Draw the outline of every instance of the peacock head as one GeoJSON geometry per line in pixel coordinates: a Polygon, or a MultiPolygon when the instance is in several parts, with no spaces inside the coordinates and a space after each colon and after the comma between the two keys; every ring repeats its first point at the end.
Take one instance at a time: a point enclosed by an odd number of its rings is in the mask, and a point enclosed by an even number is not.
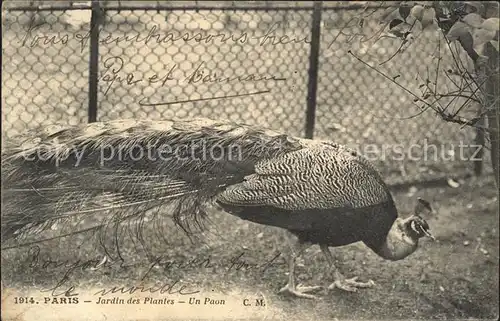
{"type": "Polygon", "coordinates": [[[414,214],[405,220],[404,219],[404,224],[407,234],[414,239],[418,239],[426,236],[434,240],[435,240],[434,236],[430,233],[430,229],[428,224],[424,218],[420,215],[429,215],[433,211],[431,206],[429,202],[421,198],[417,198],[417,203],[414,210],[414,214]]]}
{"type": "Polygon", "coordinates": [[[419,198],[413,214],[406,218],[397,218],[387,235],[385,242],[376,252],[383,257],[390,260],[399,260],[404,258],[414,252],[418,247],[418,242],[421,237],[428,237],[435,241],[434,237],[430,232],[429,224],[426,221],[421,215],[423,214],[432,212],[430,205],[427,201],[420,199],[419,198]]]}

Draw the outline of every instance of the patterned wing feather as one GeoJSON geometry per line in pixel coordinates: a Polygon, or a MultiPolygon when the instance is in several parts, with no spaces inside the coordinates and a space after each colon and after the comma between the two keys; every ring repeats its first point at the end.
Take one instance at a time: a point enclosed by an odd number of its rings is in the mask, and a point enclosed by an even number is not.
{"type": "Polygon", "coordinates": [[[217,197],[218,201],[229,205],[248,206],[261,206],[266,205],[288,210],[320,209],[337,208],[362,208],[384,203],[391,200],[391,196],[386,186],[375,168],[363,157],[344,147],[333,144],[321,142],[312,142],[303,140],[305,148],[262,161],[256,164],[255,174],[247,176],[244,182],[230,186],[217,197]]]}

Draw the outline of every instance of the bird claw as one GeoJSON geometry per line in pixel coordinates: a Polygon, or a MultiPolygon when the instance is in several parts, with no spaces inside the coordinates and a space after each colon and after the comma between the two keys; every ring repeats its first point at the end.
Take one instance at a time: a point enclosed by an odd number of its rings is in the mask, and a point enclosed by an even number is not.
{"type": "Polygon", "coordinates": [[[309,294],[306,293],[311,292],[315,292],[322,289],[324,287],[320,286],[306,286],[298,285],[294,288],[293,288],[288,284],[278,291],[281,294],[286,294],[294,296],[301,298],[312,299],[317,299],[317,297],[313,295],[309,294]]]}
{"type": "Polygon", "coordinates": [[[369,288],[373,287],[376,283],[372,280],[367,281],[369,282],[357,282],[358,277],[352,277],[354,278],[337,280],[328,287],[329,291],[335,288],[337,288],[350,292],[357,292],[359,288],[369,288]]]}

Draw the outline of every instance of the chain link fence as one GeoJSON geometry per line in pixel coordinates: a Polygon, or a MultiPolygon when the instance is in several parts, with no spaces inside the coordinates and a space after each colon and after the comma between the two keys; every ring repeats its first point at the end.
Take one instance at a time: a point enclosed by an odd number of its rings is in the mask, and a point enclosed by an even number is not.
{"type": "MultiPolygon", "coordinates": [[[[222,1],[216,5],[180,2],[100,1],[99,6],[99,46],[91,49],[91,2],[29,2],[9,1],[3,10],[2,133],[5,141],[32,128],[56,124],[76,125],[89,121],[89,58],[92,49],[98,56],[96,121],[103,121],[122,118],[151,119],[206,117],[231,120],[275,129],[297,136],[304,136],[308,101],[308,87],[311,83],[310,70],[311,35],[313,8],[310,2],[241,1],[237,3],[222,1]]],[[[389,182],[396,183],[424,180],[450,175],[461,176],[472,171],[472,163],[467,160],[474,152],[474,131],[444,122],[430,110],[424,112],[415,106],[412,95],[379,74],[385,72],[402,84],[418,92],[418,77],[429,78],[429,66],[435,62],[436,50],[443,51],[442,64],[453,64],[445,50],[437,49],[436,33],[423,33],[409,48],[383,63],[401,45],[401,40],[388,38],[376,42],[355,40],[358,34],[375,34],[380,26],[372,14],[384,9],[372,9],[369,14],[356,3],[325,3],[322,10],[314,131],[315,138],[327,139],[352,146],[372,155],[389,182]]]]}

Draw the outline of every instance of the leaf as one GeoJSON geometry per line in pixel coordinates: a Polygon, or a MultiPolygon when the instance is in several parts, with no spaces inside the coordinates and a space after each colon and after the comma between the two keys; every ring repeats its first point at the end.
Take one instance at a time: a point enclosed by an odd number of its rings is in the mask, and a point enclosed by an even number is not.
{"type": "Polygon", "coordinates": [[[490,41],[485,45],[491,44],[496,51],[498,52],[500,51],[499,48],[499,41],[493,40],[491,41],[490,41]]]}
{"type": "Polygon", "coordinates": [[[415,3],[418,5],[425,6],[423,7],[427,6],[431,6],[433,5],[433,1],[416,1],[415,3]]]}
{"type": "Polygon", "coordinates": [[[468,33],[463,35],[458,38],[458,41],[462,47],[467,53],[472,60],[472,61],[476,61],[479,57],[477,53],[474,49],[474,40],[471,35],[472,34],[468,33]]]}
{"type": "Polygon", "coordinates": [[[477,58],[475,60],[476,64],[477,64],[481,66],[487,64],[489,59],[488,58],[487,56],[481,55],[477,55],[477,58]]]}
{"type": "Polygon", "coordinates": [[[394,20],[398,20],[405,21],[405,18],[402,17],[400,13],[399,8],[393,10],[392,7],[387,13],[382,16],[382,23],[386,23],[390,22],[394,20]]]}
{"type": "Polygon", "coordinates": [[[434,9],[435,8],[430,7],[424,9],[422,19],[421,18],[422,29],[425,29],[427,26],[432,25],[433,25],[435,18],[436,13],[434,9]]]}
{"type": "Polygon", "coordinates": [[[422,29],[424,29],[428,26],[433,24],[435,20],[436,14],[435,9],[429,6],[418,5],[415,5],[411,10],[409,15],[420,21],[422,26],[422,29]]]}
{"type": "Polygon", "coordinates": [[[424,7],[421,5],[416,5],[411,9],[410,14],[411,15],[417,19],[417,20],[421,21],[423,17],[424,11],[424,7]]]}
{"type": "Polygon", "coordinates": [[[483,14],[485,9],[483,4],[481,2],[477,2],[467,1],[463,3],[466,4],[471,10],[468,12],[483,14]]]}
{"type": "Polygon", "coordinates": [[[480,28],[473,31],[473,44],[474,48],[478,47],[486,43],[487,42],[495,39],[497,32],[481,28],[480,28]]]}
{"type": "Polygon", "coordinates": [[[411,9],[411,7],[403,4],[398,10],[401,17],[406,20],[406,18],[410,15],[411,9]]]}
{"type": "Polygon", "coordinates": [[[485,29],[491,31],[498,31],[500,28],[500,19],[498,18],[491,18],[484,20],[484,21],[480,27],[483,29],[485,29]]]}
{"type": "Polygon", "coordinates": [[[412,33],[411,32],[412,25],[398,19],[394,19],[389,25],[389,29],[388,32],[393,35],[403,40],[405,40],[408,34],[412,33]]]}
{"type": "Polygon", "coordinates": [[[478,14],[474,13],[471,13],[462,18],[462,21],[468,25],[475,28],[481,28],[481,26],[485,20],[478,14]]]}
{"type": "Polygon", "coordinates": [[[457,21],[450,29],[447,35],[447,38],[451,41],[459,39],[460,37],[464,37],[467,35],[471,35],[471,30],[469,26],[465,23],[460,21],[457,21]]]}
{"type": "Polygon", "coordinates": [[[495,55],[495,51],[498,55],[499,49],[499,42],[495,40],[491,40],[478,46],[475,46],[474,49],[479,54],[484,57],[486,63],[489,59],[495,59],[491,57],[491,55],[495,55]],[[489,47],[493,49],[493,54],[489,49],[488,51],[489,47]]]}
{"type": "Polygon", "coordinates": [[[485,13],[484,17],[488,19],[488,18],[497,17],[497,18],[500,17],[500,9],[499,5],[497,1],[495,1],[491,2],[489,1],[484,3],[486,10],[485,8],[485,13]]]}
{"type": "Polygon", "coordinates": [[[404,22],[403,21],[399,19],[394,19],[390,22],[389,27],[389,29],[393,29],[394,28],[400,24],[404,22]]]}

